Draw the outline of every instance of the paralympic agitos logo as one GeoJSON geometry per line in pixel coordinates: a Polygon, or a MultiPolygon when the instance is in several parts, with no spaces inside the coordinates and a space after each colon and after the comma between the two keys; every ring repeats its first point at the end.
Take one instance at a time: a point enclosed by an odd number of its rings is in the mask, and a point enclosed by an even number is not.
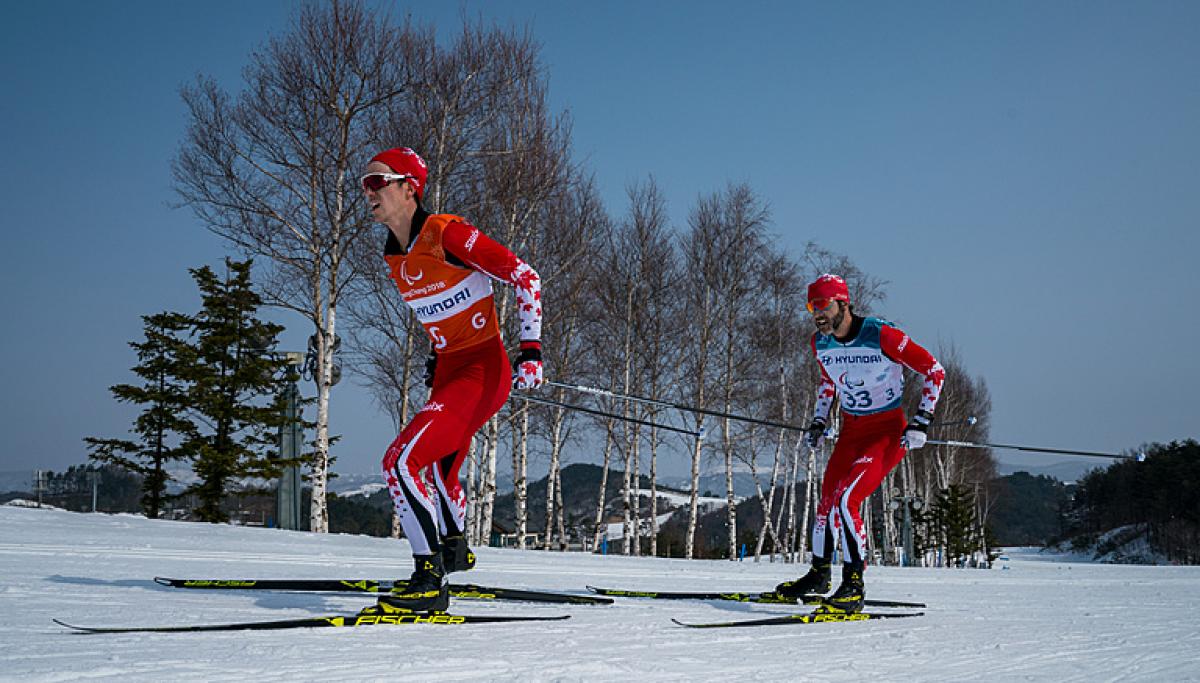
{"type": "Polygon", "coordinates": [[[851,388],[856,388],[865,386],[865,380],[861,379],[854,379],[849,377],[849,371],[841,373],[837,381],[844,386],[851,388]]]}
{"type": "Polygon", "coordinates": [[[415,275],[409,275],[407,271],[407,262],[401,264],[400,273],[400,277],[408,286],[412,286],[423,277],[423,270],[418,271],[415,275]]]}

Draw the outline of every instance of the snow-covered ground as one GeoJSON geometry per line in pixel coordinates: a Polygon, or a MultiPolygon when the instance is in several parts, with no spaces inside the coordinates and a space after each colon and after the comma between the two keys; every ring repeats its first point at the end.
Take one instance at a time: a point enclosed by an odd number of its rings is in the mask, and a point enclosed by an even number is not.
{"type": "MultiPolygon", "coordinates": [[[[666,500],[671,505],[678,507],[690,505],[690,494],[658,489],[657,498],[666,500]]],[[[702,507],[714,508],[727,506],[728,500],[723,496],[698,496],[698,504],[702,507]]],[[[651,494],[651,489],[637,489],[637,495],[648,499],[651,494]]],[[[740,503],[745,499],[741,497],[735,497],[735,502],[740,503]]]]}
{"type": "MultiPolygon", "coordinates": [[[[154,576],[224,578],[403,578],[410,569],[407,544],[385,539],[151,520],[130,516],[0,507],[0,681],[253,681],[367,680],[792,681],[796,680],[985,681],[1200,680],[1200,568],[1090,564],[1014,548],[1003,571],[872,567],[867,576],[870,597],[928,602],[926,616],[905,620],[690,631],[669,620],[714,621],[793,612],[795,608],[734,603],[622,600],[610,607],[455,601],[451,610],[465,614],[572,614],[571,620],[551,623],[167,634],[81,634],[68,632],[49,621],[54,617],[82,625],[174,624],[276,619],[354,612],[372,598],[352,595],[190,591],[160,587],[151,581],[154,576]]],[[[763,590],[800,571],[784,564],[632,558],[480,548],[478,568],[457,581],[584,593],[585,585],[668,590],[763,590]]]]}

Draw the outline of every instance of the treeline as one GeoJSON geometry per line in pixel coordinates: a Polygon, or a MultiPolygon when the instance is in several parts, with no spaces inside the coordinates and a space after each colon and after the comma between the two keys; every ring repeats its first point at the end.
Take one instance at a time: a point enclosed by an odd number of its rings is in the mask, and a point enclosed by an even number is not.
{"type": "MultiPolygon", "coordinates": [[[[145,512],[144,499],[146,477],[123,466],[107,464],[74,465],[62,472],[42,471],[40,496],[35,478],[28,490],[0,493],[0,504],[17,498],[78,512],[129,513],[145,512]]],[[[384,489],[368,497],[328,495],[327,504],[331,513],[331,532],[386,537],[392,535],[392,503],[384,489]]],[[[220,507],[225,518],[239,523],[270,526],[276,511],[276,496],[266,488],[239,487],[228,492],[221,500],[220,507]]],[[[199,501],[194,493],[178,492],[163,495],[159,517],[185,518],[192,515],[199,501]]],[[[302,502],[307,506],[312,489],[304,488],[302,502]]],[[[307,518],[301,518],[302,524],[308,522],[307,518]]]]}
{"type": "Polygon", "coordinates": [[[135,512],[141,509],[141,500],[143,492],[143,477],[122,467],[113,465],[76,465],[62,472],[40,471],[40,496],[38,491],[39,483],[36,479],[31,482],[30,490],[6,494],[4,499],[27,498],[52,506],[74,511],[135,512]]]}
{"type": "Polygon", "coordinates": [[[1062,538],[1065,530],[1064,515],[1069,507],[1074,488],[1052,477],[1041,475],[1036,476],[1022,471],[995,480],[992,485],[996,501],[989,517],[989,526],[995,530],[997,543],[1004,546],[1044,546],[1062,538]]]}
{"type": "Polygon", "coordinates": [[[1190,440],[1154,445],[1147,450],[1145,461],[1124,460],[1102,470],[1094,470],[1080,480],[1065,517],[1067,538],[1074,538],[1076,544],[1090,544],[1100,535],[1118,528],[1135,525],[1144,528],[1150,547],[1171,561],[1186,564],[1200,564],[1200,443],[1190,440]]]}

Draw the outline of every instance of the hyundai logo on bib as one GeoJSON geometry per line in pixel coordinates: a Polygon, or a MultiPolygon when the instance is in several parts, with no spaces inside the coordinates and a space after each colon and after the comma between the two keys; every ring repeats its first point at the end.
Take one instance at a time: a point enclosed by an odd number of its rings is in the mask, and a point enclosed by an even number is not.
{"type": "Polygon", "coordinates": [[[821,356],[820,362],[824,365],[837,365],[867,363],[879,363],[883,361],[882,355],[878,353],[861,353],[853,355],[838,355],[828,354],[821,356]]]}
{"type": "Polygon", "coordinates": [[[470,289],[464,288],[452,296],[434,303],[415,307],[414,309],[416,314],[419,318],[424,318],[436,315],[447,311],[462,303],[470,301],[470,289]]]}

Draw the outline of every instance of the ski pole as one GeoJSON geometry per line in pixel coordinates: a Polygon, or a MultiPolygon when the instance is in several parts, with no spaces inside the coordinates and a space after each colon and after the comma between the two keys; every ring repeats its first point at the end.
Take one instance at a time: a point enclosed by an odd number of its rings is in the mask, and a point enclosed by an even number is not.
{"type": "Polygon", "coordinates": [[[675,403],[624,394],[581,385],[569,384],[552,381],[545,381],[547,385],[623,400],[628,400],[650,405],[716,417],[802,432],[806,431],[806,427],[715,411],[691,407],[675,403]]]}
{"type": "Polygon", "coordinates": [[[1023,451],[1111,458],[1116,459],[1135,459],[1139,462],[1145,461],[1145,453],[1139,453],[1134,456],[1121,454],[1059,449],[1017,445],[988,443],[983,443],[949,440],[940,440],[928,439],[926,444],[944,445],[968,448],[993,448],[1023,451]]]}
{"type": "Polygon", "coordinates": [[[612,418],[673,432],[690,435],[701,439],[704,432],[697,432],[630,417],[610,413],[556,401],[523,394],[512,394],[510,398],[516,398],[535,403],[554,406],[604,417],[612,418]]]}
{"type": "Polygon", "coordinates": [[[966,418],[961,420],[943,421],[936,421],[932,422],[927,426],[932,427],[941,427],[958,425],[963,424],[972,425],[972,426],[976,424],[978,420],[975,416],[969,416],[966,418]]]}

